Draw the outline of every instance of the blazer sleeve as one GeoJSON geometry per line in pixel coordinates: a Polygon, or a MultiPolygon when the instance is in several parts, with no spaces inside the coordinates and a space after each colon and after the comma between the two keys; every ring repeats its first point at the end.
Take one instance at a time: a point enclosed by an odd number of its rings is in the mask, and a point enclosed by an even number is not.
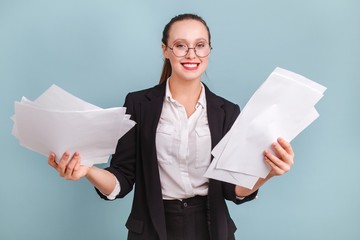
{"type": "MultiPolygon", "coordinates": [[[[104,169],[113,174],[118,180],[120,184],[121,189],[120,193],[115,198],[121,198],[127,195],[133,188],[135,182],[136,160],[136,125],[131,129],[122,137],[118,141],[115,152],[111,157],[110,166],[104,169]]],[[[135,118],[134,114],[135,104],[131,97],[131,94],[128,94],[125,99],[124,107],[126,107],[126,113],[131,115],[131,119],[134,120],[135,118]]],[[[108,200],[108,198],[104,195],[97,189],[96,190],[101,198],[108,200]]]]}
{"type": "MultiPolygon", "coordinates": [[[[258,191],[258,190],[242,199],[237,198],[235,191],[235,185],[230,183],[222,182],[223,186],[223,192],[225,199],[232,201],[236,204],[241,204],[252,200],[256,198],[258,191]]],[[[229,118],[230,120],[225,122],[229,122],[229,123],[226,128],[226,132],[228,132],[240,113],[240,107],[234,103],[234,107],[232,111],[229,111],[229,118]]]]}

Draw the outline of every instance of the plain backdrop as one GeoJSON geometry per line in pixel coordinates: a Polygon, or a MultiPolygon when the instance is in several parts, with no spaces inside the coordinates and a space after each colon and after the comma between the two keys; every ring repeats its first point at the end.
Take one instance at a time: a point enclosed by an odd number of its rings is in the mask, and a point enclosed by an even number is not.
{"type": "Polygon", "coordinates": [[[259,199],[239,206],[228,203],[233,218],[238,228],[236,233],[237,239],[299,240],[339,239],[354,240],[360,239],[360,178],[358,173],[360,166],[359,151],[360,117],[360,2],[355,0],[286,0],[180,1],[63,0],[59,1],[43,0],[24,1],[18,0],[0,0],[0,151],[0,239],[8,240],[47,239],[57,240],[70,239],[126,239],[127,231],[124,225],[131,207],[132,194],[121,200],[110,202],[101,200],[86,180],[72,182],[61,179],[55,171],[47,165],[47,158],[20,146],[17,140],[11,135],[12,123],[10,118],[14,112],[14,102],[25,96],[33,100],[51,85],[56,84],[78,97],[104,108],[122,106],[126,93],[155,85],[158,81],[162,65],[161,40],[163,27],[175,15],[186,12],[197,13],[206,20],[211,30],[213,50],[211,54],[209,66],[203,80],[213,91],[243,107],[254,92],[272,71],[277,66],[299,73],[327,87],[324,98],[316,105],[321,116],[292,142],[296,155],[296,162],[292,170],[283,177],[273,179],[260,190],[259,199]]]}

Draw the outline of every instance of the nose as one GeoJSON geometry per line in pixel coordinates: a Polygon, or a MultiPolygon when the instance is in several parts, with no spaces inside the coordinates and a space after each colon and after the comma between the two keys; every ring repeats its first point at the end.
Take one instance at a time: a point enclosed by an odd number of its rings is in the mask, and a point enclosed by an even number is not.
{"type": "Polygon", "coordinates": [[[196,52],[195,48],[188,48],[188,50],[186,54],[186,57],[190,59],[192,59],[196,57],[197,55],[196,56],[196,52]],[[193,51],[190,51],[191,50],[193,51]]]}

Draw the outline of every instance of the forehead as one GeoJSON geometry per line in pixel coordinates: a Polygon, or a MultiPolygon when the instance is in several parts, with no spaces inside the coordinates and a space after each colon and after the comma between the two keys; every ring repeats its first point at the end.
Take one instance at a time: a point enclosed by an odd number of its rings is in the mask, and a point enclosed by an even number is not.
{"type": "Polygon", "coordinates": [[[169,43],[173,42],[179,39],[185,40],[190,42],[202,39],[209,41],[209,35],[207,29],[202,22],[195,20],[182,20],[180,21],[174,22],[169,31],[169,43]]]}

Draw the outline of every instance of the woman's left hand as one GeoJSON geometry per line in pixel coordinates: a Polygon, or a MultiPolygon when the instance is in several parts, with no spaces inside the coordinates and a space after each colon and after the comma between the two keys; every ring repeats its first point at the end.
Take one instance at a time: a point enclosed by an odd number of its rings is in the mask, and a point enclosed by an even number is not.
{"type": "Polygon", "coordinates": [[[289,171],[294,163],[294,153],[290,144],[282,138],[278,138],[276,143],[275,141],[271,146],[275,154],[272,154],[269,150],[265,150],[264,153],[264,158],[266,162],[270,165],[271,169],[270,173],[269,174],[270,177],[275,176],[279,176],[289,171]]]}

